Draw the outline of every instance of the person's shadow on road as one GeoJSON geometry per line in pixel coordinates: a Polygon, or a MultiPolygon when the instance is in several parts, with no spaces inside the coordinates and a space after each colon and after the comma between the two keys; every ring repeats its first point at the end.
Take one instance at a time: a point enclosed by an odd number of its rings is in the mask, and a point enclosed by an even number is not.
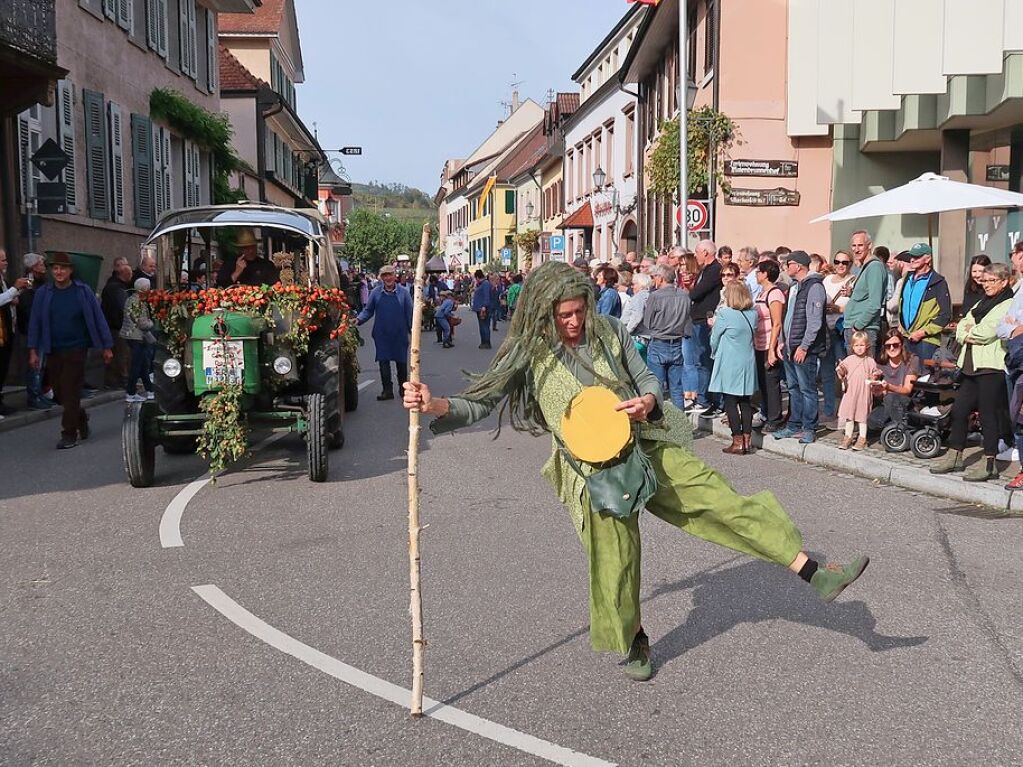
{"type": "Polygon", "coordinates": [[[918,646],[929,640],[928,636],[896,637],[876,632],[877,620],[863,601],[821,602],[807,585],[796,581],[790,573],[766,562],[748,561],[734,567],[700,572],[689,578],[655,587],[649,599],[674,592],[692,590],[693,605],[684,622],[658,639],[651,647],[653,656],[663,665],[743,623],[784,620],[846,634],[860,640],[873,652],[918,646]]]}

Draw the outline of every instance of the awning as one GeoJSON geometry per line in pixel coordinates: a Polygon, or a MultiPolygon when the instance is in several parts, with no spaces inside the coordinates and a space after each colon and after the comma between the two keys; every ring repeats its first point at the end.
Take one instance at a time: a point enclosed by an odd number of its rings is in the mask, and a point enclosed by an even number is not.
{"type": "Polygon", "coordinates": [[[558,228],[563,229],[582,229],[594,227],[594,219],[591,205],[588,200],[584,205],[569,215],[558,228]]]}

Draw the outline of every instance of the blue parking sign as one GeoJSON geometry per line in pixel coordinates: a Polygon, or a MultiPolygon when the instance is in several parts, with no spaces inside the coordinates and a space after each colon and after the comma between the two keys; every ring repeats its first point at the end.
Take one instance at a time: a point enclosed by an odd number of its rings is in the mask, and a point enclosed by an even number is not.
{"type": "Polygon", "coordinates": [[[550,238],[550,251],[552,254],[559,253],[557,254],[564,253],[565,249],[565,235],[552,235],[550,238]]]}

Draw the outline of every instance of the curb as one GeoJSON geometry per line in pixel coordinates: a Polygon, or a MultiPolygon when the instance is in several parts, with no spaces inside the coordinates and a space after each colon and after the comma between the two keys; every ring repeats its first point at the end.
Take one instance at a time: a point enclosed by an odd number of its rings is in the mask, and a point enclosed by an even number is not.
{"type": "MultiPolygon", "coordinates": [[[[881,458],[856,452],[844,451],[830,445],[819,442],[804,445],[793,439],[777,440],[754,431],[753,443],[762,451],[887,484],[949,500],[995,508],[1013,516],[1023,516],[1023,492],[1007,491],[1000,487],[984,483],[965,483],[961,479],[940,475],[934,475],[915,468],[894,464],[881,458]]],[[[690,414],[690,418],[695,430],[726,439],[731,439],[731,431],[718,420],[719,416],[704,418],[698,414],[690,414]]]]}
{"type": "MultiPolygon", "coordinates": [[[[46,410],[20,410],[13,414],[5,417],[0,423],[0,433],[9,431],[36,423],[61,417],[63,410],[59,405],[46,410]]],[[[81,400],[81,406],[86,409],[124,400],[124,390],[115,391],[99,391],[93,397],[81,400]]]]}

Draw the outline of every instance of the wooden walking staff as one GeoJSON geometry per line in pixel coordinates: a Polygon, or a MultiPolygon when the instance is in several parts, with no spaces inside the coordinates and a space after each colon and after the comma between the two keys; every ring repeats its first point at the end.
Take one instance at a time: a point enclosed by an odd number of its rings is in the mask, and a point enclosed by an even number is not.
{"type": "MultiPolygon", "coordinates": [[[[421,529],[419,511],[418,460],[420,429],[420,413],[409,410],[408,483],[409,564],[410,568],[410,614],[412,623],[413,669],[411,714],[414,719],[422,716],[424,673],[423,667],[425,642],[423,635],[422,604],[419,541],[421,529]]],[[[430,225],[424,223],[414,282],[414,302],[411,335],[409,377],[410,383],[420,384],[420,356],[425,266],[429,257],[430,243],[430,225]]]]}

